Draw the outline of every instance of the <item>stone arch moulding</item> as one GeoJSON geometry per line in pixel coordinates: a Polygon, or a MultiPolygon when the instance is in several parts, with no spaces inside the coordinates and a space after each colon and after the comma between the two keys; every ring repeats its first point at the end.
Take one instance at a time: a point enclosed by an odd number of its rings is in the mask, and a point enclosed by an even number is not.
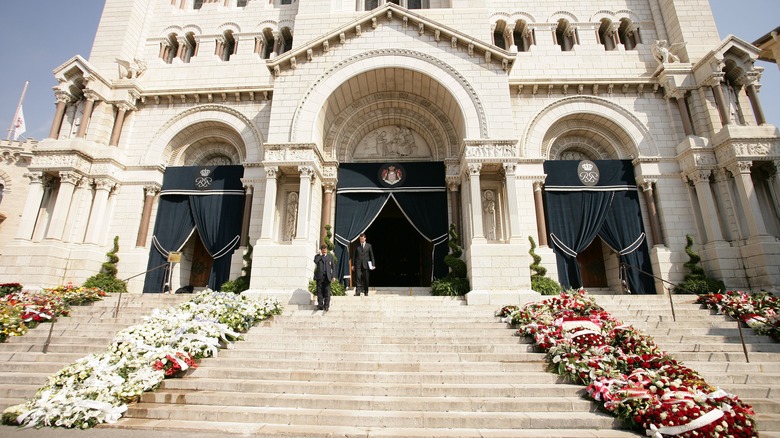
{"type": "Polygon", "coordinates": [[[11,193],[11,189],[12,183],[13,180],[9,174],[4,171],[0,169],[0,185],[2,185],[5,193],[3,194],[7,195],[11,193]]]}
{"type": "Polygon", "coordinates": [[[658,156],[659,152],[650,132],[642,122],[626,109],[608,100],[592,96],[575,96],[561,99],[549,105],[538,112],[532,120],[521,139],[521,147],[525,158],[541,158],[541,151],[545,135],[556,122],[568,116],[577,115],[593,115],[603,117],[618,125],[632,141],[633,150],[630,151],[635,158],[643,156],[658,156]]]}
{"type": "Polygon", "coordinates": [[[401,49],[380,49],[365,52],[341,61],[319,77],[304,95],[294,113],[289,137],[291,142],[296,143],[311,142],[322,146],[320,139],[314,138],[318,130],[310,128],[304,130],[299,127],[313,127],[317,125],[317,118],[321,109],[328,98],[340,85],[353,77],[371,70],[386,68],[402,68],[416,71],[431,76],[453,95],[463,114],[466,138],[488,138],[488,129],[485,109],[475,89],[455,68],[435,57],[416,51],[401,49]],[[306,138],[299,137],[300,133],[309,130],[311,136],[306,138]]]}
{"type": "Polygon", "coordinates": [[[147,148],[147,154],[141,158],[140,165],[151,165],[164,164],[164,153],[173,138],[187,128],[202,122],[219,122],[235,130],[244,142],[243,148],[239,150],[240,157],[245,162],[258,162],[261,158],[261,147],[264,141],[260,133],[248,118],[241,113],[229,107],[220,105],[201,105],[183,111],[166,122],[156,133],[147,148]]]}

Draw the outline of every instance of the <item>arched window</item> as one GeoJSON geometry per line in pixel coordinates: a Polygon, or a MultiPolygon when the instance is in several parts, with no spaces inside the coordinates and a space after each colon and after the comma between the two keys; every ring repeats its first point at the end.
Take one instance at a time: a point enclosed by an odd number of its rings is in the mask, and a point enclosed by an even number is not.
{"type": "Polygon", "coordinates": [[[172,33],[167,36],[167,38],[161,42],[160,53],[160,58],[164,60],[166,63],[171,64],[173,60],[178,54],[179,48],[178,37],[176,33],[172,33]]]}
{"type": "Polygon", "coordinates": [[[195,10],[201,9],[201,8],[203,4],[203,0],[194,0],[193,5],[193,9],[197,9],[195,10]]]}
{"type": "Polygon", "coordinates": [[[222,35],[222,39],[217,42],[216,50],[216,54],[220,59],[224,61],[228,61],[232,55],[236,53],[237,47],[237,43],[233,36],[233,32],[229,30],[222,35]]]}
{"type": "Polygon", "coordinates": [[[197,43],[194,36],[194,33],[190,32],[185,35],[183,42],[183,47],[181,53],[181,60],[185,63],[189,63],[192,57],[196,55],[197,49],[197,43]]]}
{"type": "Polygon", "coordinates": [[[504,35],[506,27],[506,23],[503,21],[499,21],[494,25],[493,34],[493,44],[498,47],[505,50],[508,48],[506,39],[504,35]]]}
{"type": "Polygon", "coordinates": [[[2,203],[4,192],[5,189],[4,184],[0,183],[0,204],[2,203]]]}
{"type": "Polygon", "coordinates": [[[358,10],[369,11],[388,3],[393,3],[407,9],[426,9],[430,8],[430,0],[358,0],[357,6],[358,10]]]}
{"type": "Polygon", "coordinates": [[[263,59],[271,59],[271,56],[274,50],[274,38],[273,33],[270,28],[265,28],[262,33],[262,36],[258,37],[258,44],[256,52],[260,54],[263,59]]]}
{"type": "Polygon", "coordinates": [[[618,25],[607,18],[600,19],[600,25],[597,32],[599,43],[603,45],[608,52],[616,49],[619,42],[617,33],[618,25]]]}
{"type": "Polygon", "coordinates": [[[624,18],[620,20],[618,32],[620,43],[624,45],[626,50],[631,50],[635,49],[637,45],[641,44],[641,37],[639,29],[629,18],[624,18]]]}
{"type": "Polygon", "coordinates": [[[291,28],[286,27],[281,30],[281,34],[283,41],[281,45],[281,50],[280,54],[285,53],[292,49],[293,45],[293,38],[291,28]]]}
{"type": "Polygon", "coordinates": [[[578,43],[579,39],[577,35],[577,29],[567,20],[562,18],[558,22],[558,24],[554,32],[555,43],[561,47],[562,51],[571,51],[574,47],[574,45],[578,43]]]}
{"type": "Polygon", "coordinates": [[[523,20],[519,20],[515,23],[515,27],[513,33],[514,44],[519,52],[526,52],[530,50],[531,45],[535,45],[535,37],[534,30],[523,20]]]}
{"type": "Polygon", "coordinates": [[[248,0],[237,0],[237,7],[246,7],[248,2],[248,0]]]}

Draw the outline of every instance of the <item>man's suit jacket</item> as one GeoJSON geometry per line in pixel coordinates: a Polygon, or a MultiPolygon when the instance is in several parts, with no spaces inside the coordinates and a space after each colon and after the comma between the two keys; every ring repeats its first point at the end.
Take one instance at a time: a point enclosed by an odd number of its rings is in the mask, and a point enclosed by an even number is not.
{"type": "Polygon", "coordinates": [[[315,255],[314,262],[316,266],[314,276],[315,280],[326,280],[331,281],[334,277],[334,273],[335,269],[333,256],[329,253],[324,255],[320,254],[315,255]]]}
{"type": "Polygon", "coordinates": [[[369,260],[375,266],[376,264],[374,258],[373,250],[371,244],[366,242],[363,248],[359,243],[354,251],[353,260],[353,266],[357,269],[367,269],[369,268],[368,264],[369,260]]]}

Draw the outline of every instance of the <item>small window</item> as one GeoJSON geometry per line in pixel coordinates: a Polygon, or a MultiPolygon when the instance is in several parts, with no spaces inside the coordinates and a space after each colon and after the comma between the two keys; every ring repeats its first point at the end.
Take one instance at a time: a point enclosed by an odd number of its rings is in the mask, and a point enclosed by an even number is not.
{"type": "Polygon", "coordinates": [[[535,44],[535,38],[534,31],[523,19],[516,22],[513,34],[514,45],[516,46],[518,52],[525,52],[529,51],[531,46],[535,44]]]}
{"type": "Polygon", "coordinates": [[[237,0],[237,7],[246,7],[248,2],[248,0],[237,0]]]}
{"type": "Polygon", "coordinates": [[[422,0],[407,0],[407,9],[422,9],[423,5],[422,0]]]}
{"type": "Polygon", "coordinates": [[[578,41],[577,30],[567,19],[560,19],[554,33],[555,43],[560,46],[562,51],[569,51],[573,50],[574,46],[578,41]]]}
{"type": "Polygon", "coordinates": [[[603,45],[608,52],[616,49],[619,42],[617,32],[618,28],[617,24],[606,18],[605,18],[600,21],[600,25],[597,32],[599,43],[603,45]]]}
{"type": "Polygon", "coordinates": [[[203,0],[194,0],[193,5],[193,9],[197,10],[201,9],[201,8],[203,4],[203,0]]]}
{"type": "Polygon", "coordinates": [[[233,35],[232,31],[227,31],[223,34],[223,38],[217,42],[216,54],[220,59],[224,61],[228,61],[232,55],[236,53],[237,49],[237,43],[233,35]]]}
{"type": "Polygon", "coordinates": [[[634,24],[630,19],[625,18],[620,20],[620,25],[618,30],[619,42],[624,45],[626,50],[634,50],[641,42],[639,27],[634,24]]]}
{"type": "Polygon", "coordinates": [[[0,184],[0,203],[2,203],[4,192],[4,185],[2,184],[0,184]]]}
{"type": "Polygon", "coordinates": [[[498,47],[502,49],[507,49],[507,43],[504,34],[506,27],[506,23],[503,21],[499,21],[495,23],[495,27],[493,30],[493,44],[498,47]]]}
{"type": "Polygon", "coordinates": [[[192,57],[195,56],[197,49],[197,43],[192,32],[186,34],[183,42],[184,46],[181,52],[181,60],[185,63],[189,63],[192,57]]]}
{"type": "Polygon", "coordinates": [[[281,5],[290,5],[292,4],[292,0],[281,0],[281,5]]]}
{"type": "Polygon", "coordinates": [[[175,33],[171,33],[165,40],[161,42],[160,53],[160,58],[163,59],[165,63],[171,64],[173,61],[173,59],[180,55],[179,52],[179,48],[178,37],[175,33]]]}

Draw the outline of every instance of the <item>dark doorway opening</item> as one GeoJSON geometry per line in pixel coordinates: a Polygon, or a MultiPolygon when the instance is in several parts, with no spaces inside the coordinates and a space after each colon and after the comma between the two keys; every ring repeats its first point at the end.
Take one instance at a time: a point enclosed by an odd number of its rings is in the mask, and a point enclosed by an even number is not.
{"type": "Polygon", "coordinates": [[[577,259],[582,277],[582,286],[586,288],[604,288],[608,287],[608,283],[605,265],[601,238],[596,237],[586,249],[577,255],[577,259]]]}
{"type": "MultiPolygon", "coordinates": [[[[366,231],[368,242],[372,244],[377,267],[370,275],[370,287],[426,287],[430,285],[433,246],[417,232],[398,207],[395,201],[390,198],[377,218],[366,231]]],[[[351,247],[352,253],[357,240],[351,247]]]]}

